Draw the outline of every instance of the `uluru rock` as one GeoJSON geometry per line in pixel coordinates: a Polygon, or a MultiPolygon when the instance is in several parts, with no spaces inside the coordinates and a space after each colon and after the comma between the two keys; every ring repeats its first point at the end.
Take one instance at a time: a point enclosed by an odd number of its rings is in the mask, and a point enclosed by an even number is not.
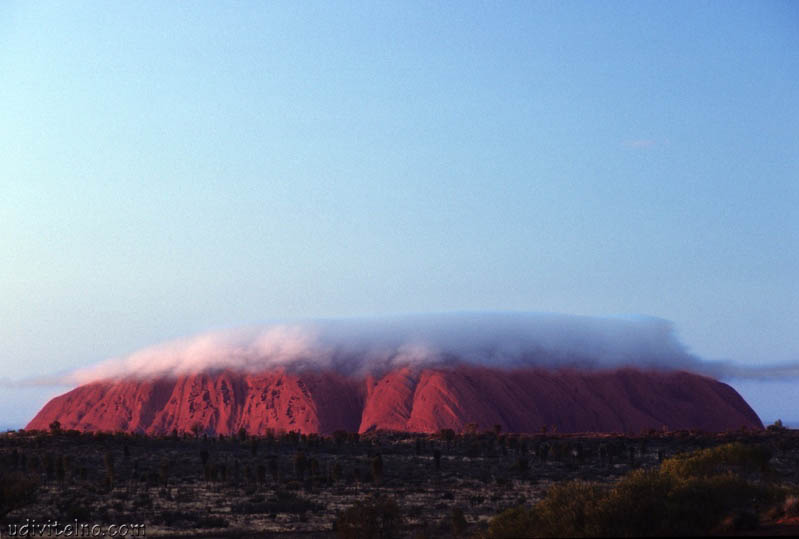
{"type": "Polygon", "coordinates": [[[293,430],[305,433],[331,433],[337,430],[356,431],[388,430],[433,433],[448,427],[460,432],[469,423],[476,423],[482,430],[499,424],[505,432],[539,432],[544,426],[563,432],[617,432],[636,433],[653,428],[690,429],[713,431],[763,427],[757,415],[732,387],[713,379],[689,372],[638,369],[592,370],[525,368],[507,369],[462,364],[454,366],[400,367],[379,375],[345,376],[333,371],[313,369],[298,371],[279,368],[256,373],[245,373],[227,370],[145,380],[131,378],[100,381],[85,384],[49,401],[26,428],[46,430],[53,421],[59,421],[62,428],[95,431],[121,431],[154,434],[198,430],[210,434],[232,434],[243,428],[252,434],[293,430]]]}

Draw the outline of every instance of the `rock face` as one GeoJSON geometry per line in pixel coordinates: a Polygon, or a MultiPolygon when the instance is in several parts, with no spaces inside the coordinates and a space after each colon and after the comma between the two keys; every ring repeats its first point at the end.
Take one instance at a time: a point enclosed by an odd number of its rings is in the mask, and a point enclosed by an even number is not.
{"type": "Polygon", "coordinates": [[[456,367],[402,368],[378,376],[346,377],[333,372],[274,370],[253,375],[227,371],[189,375],[171,379],[102,381],[86,384],[49,401],[26,428],[46,430],[55,419],[66,429],[139,432],[157,434],[196,429],[209,434],[231,434],[243,427],[251,434],[265,434],[269,429],[310,433],[330,433],[337,430],[365,432],[378,429],[433,433],[448,427],[460,432],[468,423],[475,423],[483,430],[500,424],[504,432],[539,432],[543,426],[556,427],[559,432],[619,432],[636,433],[653,428],[694,429],[713,431],[763,427],[757,415],[734,389],[716,380],[685,372],[641,371],[633,369],[598,371],[523,369],[512,370],[462,365],[456,367]]]}

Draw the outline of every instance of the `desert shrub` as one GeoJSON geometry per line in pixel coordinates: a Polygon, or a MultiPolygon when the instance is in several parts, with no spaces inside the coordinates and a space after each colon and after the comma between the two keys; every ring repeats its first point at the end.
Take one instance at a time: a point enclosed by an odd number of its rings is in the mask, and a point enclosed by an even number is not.
{"type": "Polygon", "coordinates": [[[601,504],[599,517],[601,530],[608,535],[694,535],[707,533],[732,512],[744,510],[754,503],[772,503],[776,494],[769,488],[752,483],[730,473],[721,474],[711,477],[695,477],[677,478],[662,471],[643,471],[639,470],[626,475],[610,492],[601,504]]]}
{"type": "Polygon", "coordinates": [[[106,488],[111,489],[113,488],[115,475],[114,470],[114,460],[112,452],[110,450],[106,450],[104,454],[105,481],[106,488]]]}
{"type": "Polygon", "coordinates": [[[58,455],[55,462],[55,473],[56,479],[60,482],[58,483],[63,483],[65,479],[66,475],[66,468],[65,457],[62,455],[58,455]]]}
{"type": "Polygon", "coordinates": [[[216,482],[218,478],[218,468],[216,464],[211,462],[204,466],[204,477],[206,481],[211,482],[216,482]]]}
{"type": "Polygon", "coordinates": [[[598,484],[582,481],[571,481],[566,483],[553,485],[547,493],[546,497],[535,506],[532,516],[535,523],[536,536],[548,537],[570,536],[575,537],[599,534],[602,527],[600,505],[605,495],[604,490],[598,484]]]}
{"type": "Polygon", "coordinates": [[[52,453],[48,452],[44,454],[44,465],[46,476],[48,481],[52,480],[55,474],[55,462],[52,453]]]}
{"type": "Polygon", "coordinates": [[[440,430],[439,437],[444,440],[449,444],[456,439],[456,432],[452,429],[447,428],[440,430]]]}
{"type": "Polygon", "coordinates": [[[169,459],[163,458],[159,465],[158,477],[160,481],[164,486],[168,485],[170,472],[170,464],[169,459]]]}
{"type": "Polygon", "coordinates": [[[56,505],[60,519],[66,521],[78,520],[81,521],[88,521],[92,518],[92,514],[90,507],[92,503],[91,499],[85,496],[81,496],[76,493],[69,493],[58,498],[56,505]]]}
{"type": "Polygon", "coordinates": [[[726,472],[761,472],[766,470],[771,454],[768,448],[758,445],[749,445],[736,442],[677,456],[664,460],[660,467],[661,471],[676,478],[699,477],[707,477],[726,472]]]}
{"type": "Polygon", "coordinates": [[[195,490],[191,488],[187,487],[179,487],[176,492],[175,496],[175,500],[179,503],[190,503],[194,502],[198,500],[198,496],[195,490]]]}
{"type": "Polygon", "coordinates": [[[304,479],[307,465],[308,462],[305,453],[299,452],[295,455],[294,464],[295,474],[297,479],[301,481],[304,479]]]}
{"type": "Polygon", "coordinates": [[[19,473],[5,473],[0,475],[0,518],[4,517],[10,512],[14,510],[25,506],[35,501],[38,489],[38,483],[34,480],[27,476],[19,473]]]}
{"type": "Polygon", "coordinates": [[[453,537],[465,537],[468,526],[463,510],[459,507],[454,507],[451,513],[451,528],[453,537]]]}
{"type": "Polygon", "coordinates": [[[744,514],[759,506],[773,503],[777,494],[770,488],[752,483],[731,474],[726,474],[715,477],[694,478],[678,481],[667,501],[666,525],[661,527],[666,531],[678,535],[687,535],[706,534],[731,513],[744,514]]]}
{"type": "Polygon", "coordinates": [[[257,479],[258,483],[262,485],[266,483],[266,466],[262,464],[257,465],[257,479]]]}
{"type": "Polygon", "coordinates": [[[726,526],[727,531],[750,528],[757,523],[757,516],[751,513],[751,509],[777,503],[785,494],[777,488],[750,481],[735,472],[749,472],[763,470],[770,456],[764,448],[740,444],[729,444],[665,460],[660,469],[632,471],[609,490],[598,484],[576,481],[552,486],[542,500],[529,510],[521,506],[505,511],[492,520],[487,533],[487,537],[556,537],[702,535],[726,526]]]}
{"type": "Polygon", "coordinates": [[[516,463],[513,468],[518,471],[520,474],[524,475],[528,473],[529,469],[529,461],[527,456],[519,456],[516,463]]]}
{"type": "Polygon", "coordinates": [[[492,519],[485,536],[492,539],[507,539],[533,536],[536,525],[535,519],[531,510],[520,506],[508,509],[504,511],[492,519]]]}
{"type": "Polygon", "coordinates": [[[276,455],[270,455],[268,458],[268,468],[273,481],[278,481],[278,475],[279,469],[277,457],[276,455]]]}
{"type": "Polygon", "coordinates": [[[379,453],[371,460],[371,471],[373,480],[378,483],[382,480],[383,474],[383,462],[382,457],[379,453]]]}
{"type": "Polygon", "coordinates": [[[268,499],[270,512],[279,513],[286,513],[301,514],[307,511],[314,511],[323,509],[323,506],[319,504],[291,492],[283,491],[277,491],[274,496],[268,499]]]}
{"type": "Polygon", "coordinates": [[[224,482],[228,481],[227,480],[227,465],[223,462],[217,465],[220,480],[224,482]]]}
{"type": "Polygon", "coordinates": [[[333,465],[331,470],[330,477],[331,481],[335,482],[339,480],[342,476],[343,472],[341,464],[337,460],[333,465]]]}
{"type": "Polygon", "coordinates": [[[476,458],[480,456],[480,447],[477,443],[473,442],[468,444],[466,452],[466,456],[469,458],[476,458]]]}
{"type": "Polygon", "coordinates": [[[767,431],[774,432],[784,432],[789,429],[784,426],[782,421],[780,420],[782,419],[777,419],[775,422],[767,427],[767,431]]]}
{"type": "Polygon", "coordinates": [[[645,530],[650,527],[660,526],[665,519],[666,507],[665,503],[674,486],[674,481],[667,475],[661,473],[657,470],[636,470],[623,477],[594,509],[597,513],[591,525],[596,529],[611,528],[621,530],[617,533],[629,533],[629,530],[645,530]]]}
{"type": "MultiPolygon", "coordinates": [[[[148,494],[140,493],[133,498],[132,504],[134,508],[143,508],[152,507],[153,504],[152,499],[148,494]]],[[[78,519],[81,520],[88,520],[88,518],[84,519],[78,519]]]]}
{"type": "Polygon", "coordinates": [[[746,530],[753,530],[758,528],[760,524],[760,518],[755,512],[749,509],[741,509],[734,512],[723,519],[721,523],[712,530],[711,535],[735,535],[739,532],[746,530]]]}
{"type": "Polygon", "coordinates": [[[249,501],[238,503],[231,505],[231,512],[234,514],[241,514],[245,515],[270,513],[270,505],[265,501],[253,501],[249,501]]]}
{"type": "Polygon", "coordinates": [[[195,513],[179,510],[161,510],[153,517],[153,523],[158,524],[162,524],[171,527],[189,527],[202,518],[202,517],[195,513]]]}
{"type": "Polygon", "coordinates": [[[332,436],[336,445],[341,445],[346,442],[348,437],[348,433],[344,430],[335,430],[332,436]]]}
{"type": "Polygon", "coordinates": [[[199,528],[224,528],[229,526],[228,521],[222,517],[218,516],[209,515],[203,516],[198,519],[195,524],[199,528]]]}
{"type": "Polygon", "coordinates": [[[320,467],[318,459],[314,457],[309,459],[308,464],[312,477],[318,477],[320,473],[320,467]]]}
{"type": "Polygon", "coordinates": [[[469,502],[472,507],[477,507],[483,504],[485,500],[485,497],[481,495],[477,494],[469,497],[469,502]]]}
{"type": "Polygon", "coordinates": [[[403,521],[399,506],[394,500],[385,496],[378,496],[369,500],[358,502],[339,515],[334,524],[334,529],[340,539],[389,539],[400,536],[403,521]]]}

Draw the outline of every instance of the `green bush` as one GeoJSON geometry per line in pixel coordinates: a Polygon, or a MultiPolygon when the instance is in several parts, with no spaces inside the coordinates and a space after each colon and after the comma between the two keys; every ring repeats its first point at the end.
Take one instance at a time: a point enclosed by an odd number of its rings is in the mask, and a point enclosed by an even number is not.
{"type": "Polygon", "coordinates": [[[712,477],[694,477],[678,478],[658,470],[646,471],[640,470],[627,475],[611,490],[600,506],[600,535],[628,536],[633,535],[694,535],[707,533],[732,512],[751,508],[753,503],[773,503],[777,498],[772,489],[752,483],[730,473],[726,473],[712,477]]]}
{"type": "Polygon", "coordinates": [[[599,534],[602,527],[600,505],[606,492],[599,484],[577,480],[554,485],[548,491],[546,497],[536,505],[533,512],[536,534],[542,537],[558,537],[567,536],[576,537],[599,534]]]}
{"type": "Polygon", "coordinates": [[[487,538],[496,539],[505,539],[531,537],[538,535],[542,536],[536,525],[537,521],[532,510],[520,506],[505,510],[491,520],[486,536],[487,538]]]}
{"type": "Polygon", "coordinates": [[[768,463],[772,455],[768,448],[758,445],[748,445],[736,442],[673,457],[664,461],[661,466],[661,471],[674,477],[680,478],[695,477],[707,477],[727,472],[741,473],[739,472],[758,473],[766,471],[768,463]]]}
{"type": "Polygon", "coordinates": [[[765,471],[770,455],[765,448],[736,443],[703,450],[666,460],[659,469],[633,471],[625,476],[614,487],[606,488],[596,483],[576,481],[553,485],[542,500],[531,508],[518,507],[505,511],[491,521],[486,536],[492,538],[519,537],[559,537],[701,535],[718,528],[722,522],[741,522],[751,526],[758,518],[751,513],[761,507],[778,503],[785,494],[779,489],[750,480],[742,474],[765,471]],[[731,518],[731,515],[750,515],[748,519],[731,518]]]}

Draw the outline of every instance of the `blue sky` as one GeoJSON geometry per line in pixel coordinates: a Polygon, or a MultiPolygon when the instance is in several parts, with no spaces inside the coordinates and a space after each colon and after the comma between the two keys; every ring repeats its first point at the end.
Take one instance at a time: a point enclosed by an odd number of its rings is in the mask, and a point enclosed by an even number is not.
{"type": "MultiPolygon", "coordinates": [[[[10,2],[0,8],[0,376],[13,380],[79,367],[160,341],[212,329],[254,324],[278,318],[477,310],[522,310],[596,315],[647,314],[673,320],[681,339],[699,356],[754,364],[799,361],[796,331],[799,311],[799,6],[794,2],[474,2],[345,2],[220,3],[10,2]]],[[[795,382],[747,382],[737,385],[764,419],[798,418],[795,382]]],[[[57,388],[24,389],[24,406],[10,389],[0,403],[8,424],[24,423],[57,388]]]]}

